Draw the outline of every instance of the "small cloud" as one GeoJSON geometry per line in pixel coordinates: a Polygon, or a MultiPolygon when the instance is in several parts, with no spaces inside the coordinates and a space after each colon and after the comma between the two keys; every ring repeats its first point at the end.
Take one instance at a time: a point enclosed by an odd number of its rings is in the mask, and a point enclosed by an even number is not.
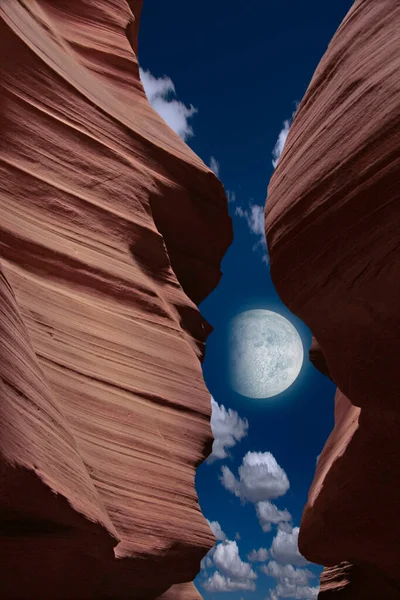
{"type": "Polygon", "coordinates": [[[278,464],[272,453],[248,452],[244,457],[238,471],[240,477],[237,479],[227,466],[223,466],[221,470],[222,472],[220,479],[224,487],[243,501],[247,501],[255,503],[279,497],[285,494],[290,486],[289,481],[285,472],[278,464]]]}
{"type": "Polygon", "coordinates": [[[240,418],[237,412],[231,409],[226,409],[223,405],[219,405],[212,397],[211,400],[212,407],[211,426],[214,439],[212,453],[206,462],[212,462],[216,460],[224,459],[229,456],[228,449],[232,448],[246,436],[248,432],[248,420],[240,418]]]}
{"type": "Polygon", "coordinates": [[[283,126],[280,132],[276,143],[272,153],[273,155],[273,159],[272,163],[275,169],[283,152],[286,141],[297,109],[300,103],[296,102],[295,105],[295,110],[292,115],[290,119],[284,121],[283,126]]]}
{"type": "Polygon", "coordinates": [[[219,170],[220,166],[218,161],[214,158],[216,157],[211,156],[210,161],[210,169],[214,172],[217,177],[219,177],[219,170]]]}
{"type": "Polygon", "coordinates": [[[226,190],[226,192],[228,200],[229,203],[233,203],[236,202],[236,196],[235,192],[229,191],[231,190],[226,190]]]}
{"type": "Polygon", "coordinates": [[[239,533],[240,532],[236,532],[235,536],[235,540],[240,541],[241,537],[239,533]]]}
{"type": "Polygon", "coordinates": [[[268,267],[269,261],[265,231],[264,206],[254,204],[250,204],[249,209],[244,209],[240,206],[236,206],[235,215],[246,220],[246,221],[251,233],[259,238],[253,247],[253,251],[261,250],[262,254],[262,260],[268,267]]]}
{"type": "Polygon", "coordinates": [[[247,557],[250,562],[264,562],[268,559],[269,553],[268,555],[268,550],[265,548],[260,548],[257,550],[253,549],[248,555],[247,557]]]}
{"type": "Polygon", "coordinates": [[[271,557],[281,564],[292,564],[298,566],[302,566],[309,563],[300,553],[298,547],[298,543],[299,527],[295,527],[289,532],[280,528],[273,540],[270,550],[271,557]]]}
{"type": "Polygon", "coordinates": [[[243,210],[239,205],[236,209],[235,214],[242,218],[245,218],[250,230],[253,234],[261,236],[265,236],[264,213],[264,207],[257,205],[250,205],[250,210],[243,210]]]}
{"type": "MultiPolygon", "coordinates": [[[[275,505],[268,501],[259,502],[256,506],[256,510],[259,521],[262,528],[265,533],[271,530],[272,524],[277,525],[284,523],[288,524],[291,520],[291,514],[286,510],[280,511],[275,505]]],[[[293,528],[289,525],[290,530],[293,528]]]]}
{"type": "Polygon", "coordinates": [[[207,518],[207,521],[217,541],[223,541],[227,540],[227,535],[223,532],[219,522],[215,521],[210,522],[207,518]]]}
{"type": "Polygon", "coordinates": [[[276,143],[272,153],[274,157],[272,163],[275,169],[276,168],[284,148],[289,132],[291,124],[291,120],[285,120],[283,128],[280,132],[276,143]]]}
{"type": "Polygon", "coordinates": [[[146,71],[140,68],[140,76],[148,101],[155,111],[162,117],[169,127],[175,131],[184,141],[195,135],[189,122],[192,117],[199,111],[191,105],[189,108],[175,98],[176,94],[174,83],[169,77],[165,76],[157,78],[152,75],[150,71],[146,71]]]}

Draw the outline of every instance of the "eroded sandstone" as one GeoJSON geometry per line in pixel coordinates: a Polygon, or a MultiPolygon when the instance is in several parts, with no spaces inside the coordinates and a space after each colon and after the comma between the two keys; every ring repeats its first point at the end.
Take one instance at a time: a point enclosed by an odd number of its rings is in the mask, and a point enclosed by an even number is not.
{"type": "Polygon", "coordinates": [[[311,352],[312,361],[337,384],[335,426],[320,457],[303,516],[299,539],[300,550],[309,560],[329,567],[322,580],[321,599],[328,595],[327,582],[330,577],[330,595],[338,595],[342,576],[341,563],[346,562],[352,566],[351,598],[370,598],[371,580],[365,573],[376,573],[375,581],[389,581],[388,586],[399,592],[400,578],[399,527],[400,490],[397,479],[400,466],[399,440],[400,428],[398,361],[400,284],[400,86],[400,3],[396,0],[356,0],[332,41],[315,74],[294,119],[282,156],[270,183],[266,211],[266,228],[273,281],[283,302],[309,326],[315,338],[311,352]]]}
{"type": "Polygon", "coordinates": [[[211,450],[210,397],[203,380],[200,364],[209,327],[195,306],[215,288],[220,278],[220,262],[233,236],[223,187],[216,177],[149,106],[139,79],[136,49],[141,2],[120,0],[2,0],[0,7],[0,193],[1,409],[0,441],[1,513],[1,598],[156,598],[173,585],[194,579],[201,559],[215,540],[200,511],[194,486],[195,468],[211,450]]]}

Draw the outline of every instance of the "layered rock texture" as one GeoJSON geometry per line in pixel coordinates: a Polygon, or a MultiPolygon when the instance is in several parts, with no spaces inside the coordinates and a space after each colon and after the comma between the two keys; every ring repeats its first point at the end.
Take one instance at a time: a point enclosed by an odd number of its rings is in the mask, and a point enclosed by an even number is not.
{"type": "Polygon", "coordinates": [[[335,426],[320,457],[301,524],[299,542],[301,552],[310,560],[328,567],[322,577],[320,598],[400,598],[399,509],[400,429],[398,348],[400,337],[400,43],[400,4],[398,0],[356,0],[332,41],[315,74],[294,119],[282,156],[270,184],[266,212],[266,228],[273,280],[283,302],[309,326],[315,337],[311,354],[311,360],[337,384],[335,426]]]}
{"type": "Polygon", "coordinates": [[[210,397],[203,381],[200,362],[209,328],[195,306],[216,287],[220,277],[220,262],[233,236],[223,187],[216,177],[149,106],[139,79],[136,49],[140,1],[118,0],[1,0],[0,5],[0,424],[0,597],[5,599],[162,598],[199,598],[193,585],[179,585],[196,577],[201,559],[215,540],[199,509],[194,484],[195,468],[211,450],[210,397]]]}

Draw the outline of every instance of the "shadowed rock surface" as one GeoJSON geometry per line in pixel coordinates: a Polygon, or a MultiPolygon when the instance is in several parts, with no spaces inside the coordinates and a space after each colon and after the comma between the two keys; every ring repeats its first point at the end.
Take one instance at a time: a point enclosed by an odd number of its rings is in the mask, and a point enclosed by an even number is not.
{"type": "Polygon", "coordinates": [[[400,597],[399,509],[400,427],[398,360],[400,333],[400,204],[400,3],[396,0],[356,0],[332,41],[315,74],[294,119],[282,156],[270,183],[266,211],[266,228],[273,282],[283,302],[309,326],[315,338],[310,354],[311,361],[338,385],[335,401],[335,426],[319,460],[300,528],[299,545],[301,551],[309,560],[329,567],[322,576],[320,597],[377,598],[400,597]],[[342,562],[350,563],[351,569],[343,575],[342,562]],[[349,584],[341,585],[348,574],[349,584]]]}
{"type": "MultiPolygon", "coordinates": [[[[218,179],[149,106],[139,79],[136,49],[141,2],[118,0],[1,0],[0,5],[0,412],[0,597],[5,599],[110,598],[152,599],[161,596],[171,585],[191,581],[198,573],[200,561],[215,540],[199,508],[194,485],[195,468],[211,452],[210,397],[203,380],[200,363],[210,328],[195,306],[216,287],[220,277],[220,262],[233,237],[225,193],[218,179]]],[[[200,598],[192,585],[174,588],[165,598],[200,598]]]]}
{"type": "Polygon", "coordinates": [[[322,600],[328,600],[331,598],[341,600],[379,600],[397,600],[400,596],[400,587],[398,582],[389,579],[378,570],[371,565],[354,565],[345,562],[333,567],[326,567],[321,576],[321,591],[319,597],[322,600]]]}

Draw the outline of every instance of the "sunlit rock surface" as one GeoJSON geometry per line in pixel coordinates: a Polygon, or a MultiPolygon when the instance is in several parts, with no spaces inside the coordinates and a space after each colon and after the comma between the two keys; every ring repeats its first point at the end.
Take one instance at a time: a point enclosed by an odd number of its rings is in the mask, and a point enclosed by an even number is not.
{"type": "Polygon", "coordinates": [[[202,600],[202,596],[198,592],[193,583],[185,583],[172,586],[170,589],[156,600],[202,600]]]}
{"type": "MultiPolygon", "coordinates": [[[[220,277],[220,262],[232,238],[225,194],[218,179],[149,106],[139,80],[136,49],[140,3],[121,0],[0,0],[0,372],[1,379],[0,462],[0,598],[36,598],[157,598],[172,585],[194,579],[201,559],[215,540],[199,509],[194,483],[195,467],[211,452],[210,397],[203,380],[200,363],[209,329],[195,306],[216,287],[220,277]]],[[[192,585],[187,590],[198,598],[192,585]]]]}
{"type": "MultiPolygon", "coordinates": [[[[270,184],[266,212],[266,228],[273,281],[283,302],[309,326],[316,339],[311,350],[311,360],[337,384],[335,426],[320,457],[301,524],[299,542],[301,552],[310,560],[331,567],[322,578],[321,598],[339,595],[339,585],[335,589],[335,577],[341,582],[340,563],[347,562],[353,567],[351,593],[343,598],[371,598],[372,581],[382,581],[382,589],[396,589],[400,598],[399,508],[400,430],[399,386],[400,294],[400,4],[397,0],[356,0],[332,41],[315,74],[294,119],[283,153],[270,184]]],[[[373,598],[394,597],[387,592],[373,598]]]]}

